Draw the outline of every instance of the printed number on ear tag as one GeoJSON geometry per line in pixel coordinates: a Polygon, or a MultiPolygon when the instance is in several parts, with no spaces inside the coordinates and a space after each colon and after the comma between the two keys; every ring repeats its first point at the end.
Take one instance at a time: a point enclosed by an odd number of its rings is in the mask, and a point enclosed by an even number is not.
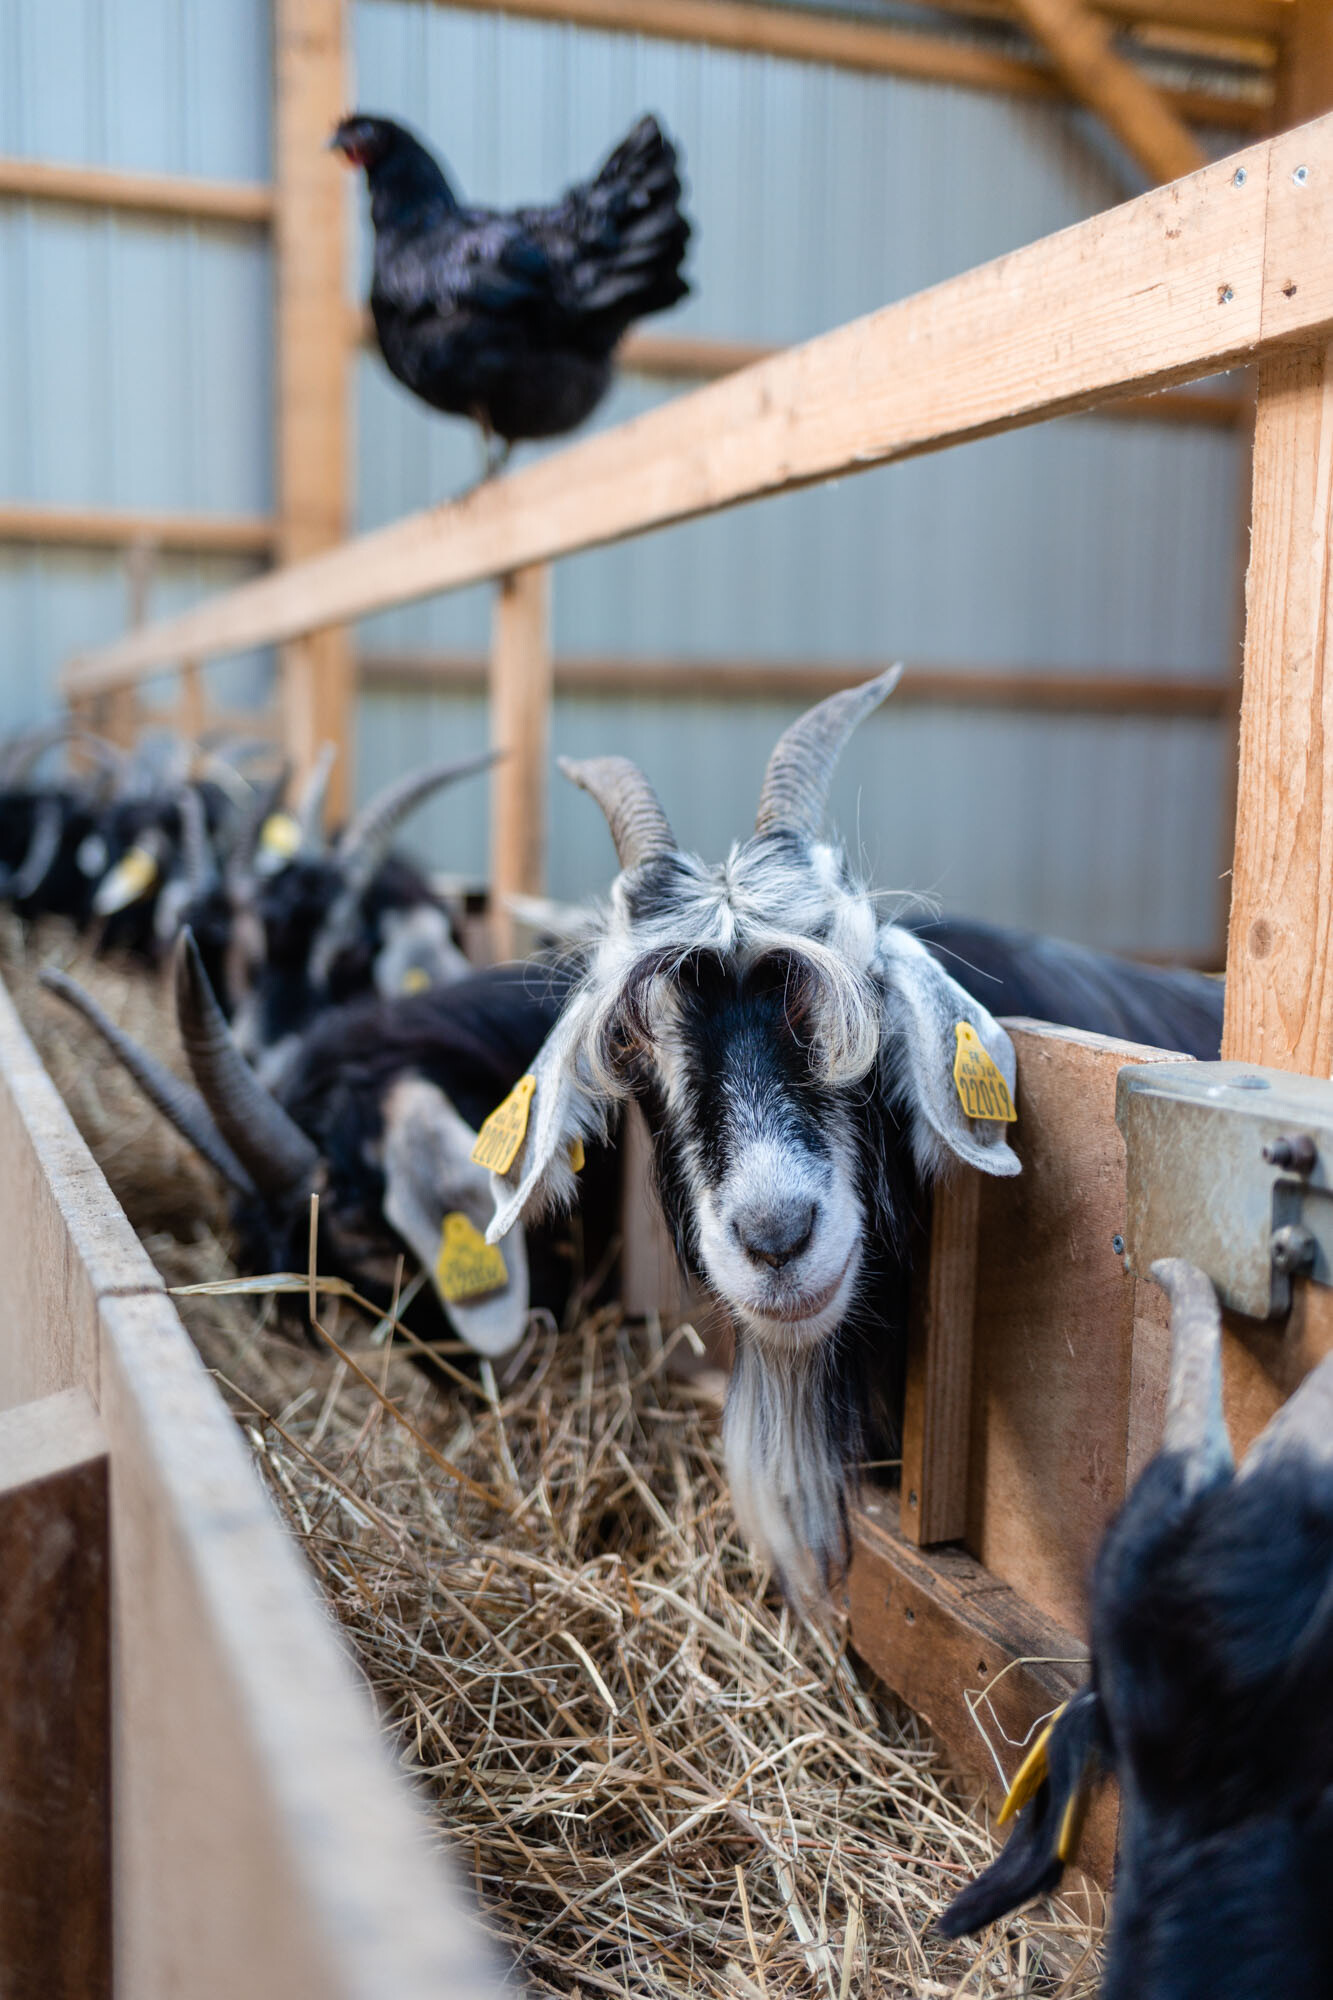
{"type": "Polygon", "coordinates": [[[298,850],[301,838],[299,824],[290,814],[279,812],[269,815],[262,827],[259,844],[264,851],[282,859],[290,859],[298,850]]]}
{"type": "Polygon", "coordinates": [[[1017,1113],[1005,1079],[969,1022],[959,1021],[955,1029],[957,1048],[953,1074],[958,1095],[968,1118],[1003,1122],[1016,1122],[1017,1113]]]}
{"type": "Polygon", "coordinates": [[[472,1162],[498,1174],[506,1174],[516,1158],[525,1138],[536,1081],[535,1076],[528,1074],[519,1080],[507,1098],[484,1121],[471,1154],[472,1162]]]}
{"type": "Polygon", "coordinates": [[[508,1285],[509,1277],[502,1253],[497,1247],[488,1244],[465,1214],[456,1212],[445,1215],[434,1275],[441,1297],[449,1304],[459,1304],[502,1290],[508,1285]]]}
{"type": "Polygon", "coordinates": [[[1027,1805],[1048,1776],[1048,1743],[1055,1725],[1068,1703],[1056,1710],[1033,1743],[1012,1781],[1005,1799],[997,1817],[997,1825],[1004,1825],[1027,1805]]]}

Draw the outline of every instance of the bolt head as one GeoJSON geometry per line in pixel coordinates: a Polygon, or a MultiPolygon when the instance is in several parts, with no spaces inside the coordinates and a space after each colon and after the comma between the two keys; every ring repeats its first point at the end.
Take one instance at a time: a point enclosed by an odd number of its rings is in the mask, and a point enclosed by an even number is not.
{"type": "Polygon", "coordinates": [[[1293,171],[1292,180],[1297,186],[1304,186],[1308,180],[1308,166],[1300,165],[1293,171]]]}
{"type": "Polygon", "coordinates": [[[1246,169],[1242,166],[1237,168],[1233,176],[1233,186],[1240,187],[1245,185],[1248,177],[1246,169]]]}

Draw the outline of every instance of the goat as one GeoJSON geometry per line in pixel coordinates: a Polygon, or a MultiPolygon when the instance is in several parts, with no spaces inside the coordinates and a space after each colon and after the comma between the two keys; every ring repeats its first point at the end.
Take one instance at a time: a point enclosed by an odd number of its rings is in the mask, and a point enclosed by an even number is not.
{"type": "Polygon", "coordinates": [[[0,764],[0,893],[21,916],[61,915],[83,923],[89,915],[93,885],[78,861],[87,840],[94,835],[107,788],[123,775],[126,760],[116,747],[66,721],[42,728],[6,745],[0,764]],[[93,756],[98,768],[92,781],[66,777],[36,785],[32,780],[38,763],[62,742],[71,742],[93,756]]]}
{"type": "Polygon", "coordinates": [[[487,768],[499,753],[489,752],[461,760],[431,765],[391,785],[365,805],[328,848],[319,832],[319,809],[308,798],[297,822],[286,821],[287,850],[274,860],[263,844],[246,894],[236,899],[235,942],[228,956],[226,1009],[232,1016],[239,1045],[270,1081],[276,1077],[305,1029],[322,1009],[373,991],[387,997],[448,983],[468,969],[447,905],[419,870],[389,848],[401,822],[440,788],[487,768]]]}
{"type": "Polygon", "coordinates": [[[1220,1312],[1207,1275],[1181,1259],[1151,1267],[1172,1302],[1172,1358],[1163,1447],[1139,1478],[1103,1543],[1093,1579],[1091,1681],[1058,1715],[1017,1779],[1009,1801],[1021,1807],[1010,1842],[989,1869],[958,1896],[940,1921],[947,1936],[973,1932],[1055,1885],[1074,1852],[1089,1793],[1103,1772],[1115,1772],[1121,1795],[1120,1845],[1103,1993],[1105,2000],[1324,2000],[1333,1990],[1333,1578],[1333,1356],[1319,1363],[1254,1443],[1237,1471],[1223,1414],[1220,1312]]]}
{"type": "MultiPolygon", "coordinates": [[[[175,994],[180,1035],[195,1089],[124,1035],[91,997],[59,971],[44,971],[43,984],[83,1013],[151,1100],[229,1185],[241,1267],[256,1273],[306,1268],[311,1194],[319,1193],[318,1270],[347,1278],[377,1303],[388,1304],[404,1249],[417,1258],[433,1279],[437,1307],[456,1334],[484,1355],[511,1348],[525,1327],[530,1299],[560,1312],[578,1277],[568,1236],[537,1232],[531,1287],[527,1239],[521,1229],[505,1242],[498,1266],[480,1239],[491,1209],[489,1176],[470,1159],[478,1124],[525,1070],[558,1014],[567,982],[557,970],[528,965],[493,968],[443,988],[389,1001],[373,996],[323,1015],[295,1046],[278,1092],[268,1090],[245,1061],[213,995],[191,932],[184,931],[175,951],[175,994]],[[470,1285],[445,1266],[446,1222],[465,1217],[464,1249],[478,1258],[479,1280],[470,1285]]],[[[589,1158],[601,1212],[612,1213],[604,1159],[589,1158]]]]}
{"type": "Polygon", "coordinates": [[[892,690],[894,670],[822,702],[783,734],[767,767],[754,834],[717,868],[681,851],[647,779],[623,757],[561,766],[606,812],[621,866],[560,1019],[537,1060],[522,1142],[497,1173],[491,1239],[574,1198],[570,1143],[601,1138],[623,1100],[640,1101],[653,1136],[659,1196],[683,1265],[731,1311],[737,1347],[723,1427],[736,1514],[798,1605],[813,1603],[846,1559],[846,1490],[871,1434],[885,1443],[897,1426],[909,1267],[923,1190],[959,1163],[1000,1177],[1020,1171],[1006,1134],[1016,1080],[1013,1044],[976,993],[995,988],[1055,1020],[1116,1033],[1128,1007],[1140,1032],[1169,1015],[1168,1039],[1190,1003],[1199,1040],[1216,1054],[1222,994],[1204,979],[1125,965],[1076,948],[988,934],[992,966],[983,977],[939,958],[952,932],[883,923],[840,849],[819,837],[835,760],[857,723],[892,690]],[[993,1095],[963,1095],[975,1074],[993,1095]]]}

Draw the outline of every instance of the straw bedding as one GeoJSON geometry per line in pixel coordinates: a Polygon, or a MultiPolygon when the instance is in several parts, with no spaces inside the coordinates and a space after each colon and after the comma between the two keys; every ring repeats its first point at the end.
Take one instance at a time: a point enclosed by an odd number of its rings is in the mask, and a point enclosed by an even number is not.
{"type": "MultiPolygon", "coordinates": [[[[564,1332],[536,1321],[520,1351],[494,1371],[450,1349],[443,1383],[428,1382],[348,1299],[321,1293],[314,1341],[279,1325],[274,1300],[208,1291],[178,1298],[185,1321],[241,1425],[282,1517],[299,1541],[359,1662],[397,1756],[425,1792],[445,1841],[530,1991],[557,1994],[847,2000],[852,1996],[1088,1995],[1096,1990],[1098,1921],[1073,1903],[1043,1906],[978,1940],[949,1945],[932,1934],[931,1919],[993,1850],[985,1826],[948,1782],[931,1744],[848,1651],[843,1631],[793,1624],[735,1534],[719,1460],[717,1378],[676,1373],[694,1334],[628,1327],[608,1311],[564,1332]]],[[[13,924],[0,937],[0,966],[58,1085],[171,1285],[218,1285],[233,1276],[214,1185],[67,1013],[33,984],[39,958],[67,963],[132,1032],[166,1056],[175,1042],[159,987],[142,972],[94,965],[62,931],[24,942],[13,924]]]]}

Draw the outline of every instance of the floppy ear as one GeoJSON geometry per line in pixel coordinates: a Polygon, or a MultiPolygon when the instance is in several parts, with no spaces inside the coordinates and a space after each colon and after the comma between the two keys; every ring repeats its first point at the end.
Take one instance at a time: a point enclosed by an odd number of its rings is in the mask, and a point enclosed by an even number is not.
{"type": "Polygon", "coordinates": [[[975,1932],[1057,1885],[1066,1865],[1075,1859],[1091,1793],[1105,1768],[1106,1731],[1100,1701],[1094,1689],[1086,1686],[1059,1713],[1031,1750],[1012,1785],[1000,1819],[1018,1811],[1017,1823],[1003,1851],[989,1867],[956,1897],[937,1922],[938,1931],[951,1938],[975,1932]]]}
{"type": "MultiPolygon", "coordinates": [[[[873,968],[883,996],[883,1052],[892,1096],[911,1112],[913,1146],[919,1168],[927,1178],[937,1176],[948,1164],[947,1153],[993,1176],[1011,1176],[1020,1173],[1022,1164],[1006,1140],[1007,1124],[999,1118],[968,1116],[955,1076],[963,1028],[963,1045],[987,1076],[998,1069],[1012,1109],[1016,1085],[1016,1057],[1011,1040],[992,1016],[947,974],[921,941],[910,933],[890,923],[878,932],[873,968]]],[[[997,1087],[992,1097],[998,1111],[1004,1107],[997,1087]]]]}
{"type": "Polygon", "coordinates": [[[490,1176],[470,1159],[476,1136],[440,1089],[421,1078],[410,1078],[394,1086],[386,1104],[383,1148],[385,1217],[429,1271],[444,1310],[459,1337],[480,1353],[494,1357],[512,1348],[523,1334],[528,1314],[528,1278],[524,1232],[517,1228],[500,1249],[488,1249],[481,1237],[491,1211],[490,1176]]]}
{"type": "MultiPolygon", "coordinates": [[[[526,1105],[526,1121],[517,1151],[491,1178],[495,1208],[486,1241],[498,1243],[522,1216],[533,1220],[552,1210],[572,1206],[577,1189],[575,1164],[584,1141],[605,1137],[608,1111],[606,1102],[583,1077],[580,1055],[586,1013],[578,996],[569,1003],[545,1041],[529,1073],[501,1110],[505,1110],[532,1086],[526,1105]]],[[[483,1139],[488,1138],[491,1119],[483,1125],[483,1139]]]]}

